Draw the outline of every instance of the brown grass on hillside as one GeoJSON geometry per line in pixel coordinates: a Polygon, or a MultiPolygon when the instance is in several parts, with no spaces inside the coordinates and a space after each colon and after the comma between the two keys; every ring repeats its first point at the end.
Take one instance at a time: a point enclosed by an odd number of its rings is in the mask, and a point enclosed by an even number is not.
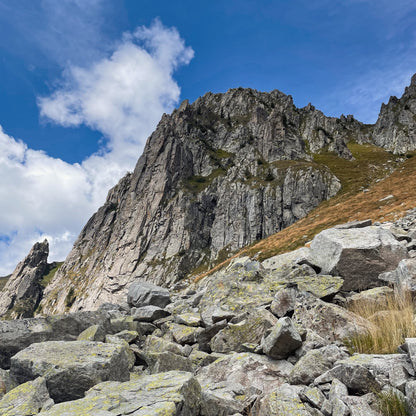
{"type": "Polygon", "coordinates": [[[363,301],[355,303],[348,309],[373,323],[373,327],[365,334],[359,334],[350,338],[346,342],[349,348],[352,353],[382,354],[396,353],[399,345],[403,344],[406,337],[416,337],[416,327],[414,321],[414,306],[411,294],[407,293],[403,294],[396,293],[387,296],[385,301],[376,302],[372,301],[363,301]]]}
{"type": "Polygon", "coordinates": [[[327,165],[336,176],[341,180],[342,188],[339,194],[331,199],[322,203],[301,220],[281,231],[269,237],[243,249],[228,259],[196,277],[197,281],[227,265],[233,258],[245,255],[254,256],[257,252],[260,260],[296,249],[304,245],[322,230],[344,223],[355,220],[362,220],[370,218],[374,221],[384,221],[393,220],[401,217],[410,209],[416,207],[416,159],[414,152],[401,159],[375,146],[369,145],[360,145],[353,143],[348,146],[356,159],[352,161],[341,159],[332,154],[326,153],[315,155],[315,162],[327,165]]]}

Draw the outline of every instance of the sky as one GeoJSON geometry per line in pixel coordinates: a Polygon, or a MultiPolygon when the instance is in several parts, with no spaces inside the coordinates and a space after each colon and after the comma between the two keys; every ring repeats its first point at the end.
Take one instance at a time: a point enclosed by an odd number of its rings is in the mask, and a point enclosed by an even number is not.
{"type": "Polygon", "coordinates": [[[400,96],[416,69],[416,2],[412,0],[238,0],[213,0],[209,2],[139,0],[0,0],[0,276],[10,274],[36,241],[48,238],[50,245],[50,260],[64,260],[85,223],[104,201],[108,191],[128,171],[133,170],[147,138],[155,128],[162,114],[171,112],[184,98],[192,101],[209,91],[222,92],[235,87],[249,87],[263,91],[277,89],[293,97],[295,105],[301,108],[310,102],[329,116],[353,114],[359,121],[375,123],[382,102],[387,102],[391,95],[400,96]]]}

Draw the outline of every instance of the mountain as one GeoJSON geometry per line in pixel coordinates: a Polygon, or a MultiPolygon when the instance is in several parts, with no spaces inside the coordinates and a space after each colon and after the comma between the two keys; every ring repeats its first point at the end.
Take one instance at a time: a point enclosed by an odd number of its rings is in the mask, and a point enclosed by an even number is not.
{"type": "Polygon", "coordinates": [[[334,196],[341,189],[341,183],[325,162],[317,160],[316,155],[329,153],[341,161],[354,160],[350,149],[352,144],[364,145],[374,143],[394,153],[404,153],[414,149],[413,140],[401,140],[400,131],[394,128],[401,119],[411,131],[414,119],[415,76],[412,81],[401,99],[391,99],[387,106],[382,106],[379,119],[374,126],[362,124],[351,116],[327,117],[311,105],[299,109],[294,106],[292,98],[276,90],[266,93],[248,89],[232,89],[224,94],[208,93],[191,104],[186,100],[170,115],[164,114],[154,133],[150,136],[133,172],[128,174],[109,192],[106,202],[90,219],[79,236],[66,260],[46,289],[40,307],[46,314],[83,309],[94,309],[104,302],[116,302],[124,298],[129,285],[139,278],[169,287],[187,276],[207,269],[239,249],[274,234],[301,219],[322,202],[334,196]],[[382,138],[397,130],[397,140],[390,142],[382,138]]]}

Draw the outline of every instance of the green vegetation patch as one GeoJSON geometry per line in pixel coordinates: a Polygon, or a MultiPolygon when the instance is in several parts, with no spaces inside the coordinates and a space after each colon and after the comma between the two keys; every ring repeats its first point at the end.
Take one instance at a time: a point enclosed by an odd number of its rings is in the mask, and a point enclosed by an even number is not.
{"type": "Polygon", "coordinates": [[[56,266],[50,270],[47,274],[43,276],[42,280],[39,282],[41,287],[44,288],[51,282],[55,275],[57,271],[61,266],[64,262],[56,262],[56,266]]]}

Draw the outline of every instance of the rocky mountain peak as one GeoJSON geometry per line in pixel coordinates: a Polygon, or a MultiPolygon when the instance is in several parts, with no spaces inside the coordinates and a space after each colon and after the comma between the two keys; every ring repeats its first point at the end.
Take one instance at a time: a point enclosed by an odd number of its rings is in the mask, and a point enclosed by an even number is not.
{"type": "Polygon", "coordinates": [[[39,303],[43,293],[43,289],[40,285],[40,281],[44,275],[48,272],[49,268],[47,261],[49,253],[49,244],[46,238],[44,241],[35,243],[27,256],[17,266],[4,288],[0,293],[0,316],[7,315],[11,317],[24,317],[33,316],[33,313],[39,303]]]}
{"type": "Polygon", "coordinates": [[[416,73],[412,78],[409,86],[405,88],[405,92],[400,99],[394,96],[390,97],[388,104],[382,104],[379,117],[374,127],[373,136],[373,140],[376,145],[383,147],[396,154],[405,154],[406,152],[416,150],[416,73]]]}

